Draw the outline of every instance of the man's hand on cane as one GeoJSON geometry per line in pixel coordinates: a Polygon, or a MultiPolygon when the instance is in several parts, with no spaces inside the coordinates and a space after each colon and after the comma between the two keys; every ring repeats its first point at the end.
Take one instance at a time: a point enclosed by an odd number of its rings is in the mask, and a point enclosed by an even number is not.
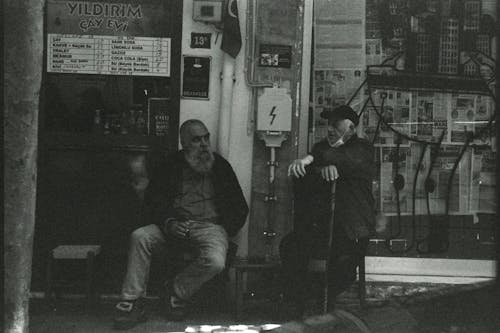
{"type": "Polygon", "coordinates": [[[320,171],[321,173],[322,178],[326,181],[334,181],[339,178],[339,174],[337,169],[335,165],[327,165],[329,166],[322,167],[320,171]]]}

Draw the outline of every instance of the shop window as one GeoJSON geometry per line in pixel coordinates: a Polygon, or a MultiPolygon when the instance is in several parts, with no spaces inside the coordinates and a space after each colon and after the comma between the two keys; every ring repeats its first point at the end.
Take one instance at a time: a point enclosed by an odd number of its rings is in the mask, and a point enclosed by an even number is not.
{"type": "Polygon", "coordinates": [[[480,69],[487,67],[494,71],[495,61],[490,53],[493,35],[487,33],[492,27],[480,27],[478,19],[481,13],[481,1],[469,1],[466,7],[458,2],[452,4],[452,8],[431,9],[419,1],[359,1],[352,1],[349,7],[334,10],[329,1],[316,1],[314,11],[313,88],[311,92],[313,103],[313,117],[309,147],[326,136],[326,121],[318,115],[325,109],[348,103],[361,115],[359,135],[364,136],[374,144],[378,175],[373,181],[373,192],[376,204],[375,209],[390,218],[392,230],[385,240],[401,238],[405,245],[402,251],[393,252],[388,245],[373,255],[438,256],[449,258],[469,258],[486,259],[494,256],[494,242],[481,240],[479,229],[493,227],[487,223],[495,212],[495,162],[497,152],[494,133],[493,75],[481,76],[480,69]],[[458,42],[465,36],[477,49],[458,42]],[[403,186],[395,186],[396,179],[404,179],[403,186]],[[459,13],[464,15],[463,23],[455,16],[459,13]],[[396,36],[392,31],[396,28],[402,31],[396,36]],[[364,76],[355,76],[360,70],[364,76]]]}

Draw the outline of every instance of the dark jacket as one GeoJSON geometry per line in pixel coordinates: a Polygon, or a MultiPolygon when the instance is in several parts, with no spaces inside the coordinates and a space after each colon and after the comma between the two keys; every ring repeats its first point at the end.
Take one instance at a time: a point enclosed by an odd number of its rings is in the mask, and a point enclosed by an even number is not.
{"type": "MultiPolygon", "coordinates": [[[[160,162],[157,170],[151,180],[146,191],[145,198],[145,212],[148,222],[162,226],[164,221],[168,218],[177,218],[173,205],[175,196],[182,187],[182,170],[189,167],[184,157],[183,151],[179,151],[168,156],[165,160],[160,162]]],[[[212,178],[215,194],[215,204],[218,216],[218,224],[222,225],[230,237],[234,236],[241,228],[244,224],[248,213],[248,207],[235,174],[229,162],[219,155],[214,153],[215,159],[212,172],[212,178]]]]}
{"type": "Polygon", "coordinates": [[[322,167],[328,165],[336,165],[339,175],[339,177],[336,182],[334,222],[337,226],[341,224],[350,239],[366,238],[373,232],[375,220],[375,212],[374,201],[372,193],[372,181],[375,177],[376,169],[374,159],[374,149],[370,142],[355,135],[343,145],[337,148],[332,148],[325,139],[314,145],[312,152],[314,157],[314,161],[311,167],[322,167]]]}

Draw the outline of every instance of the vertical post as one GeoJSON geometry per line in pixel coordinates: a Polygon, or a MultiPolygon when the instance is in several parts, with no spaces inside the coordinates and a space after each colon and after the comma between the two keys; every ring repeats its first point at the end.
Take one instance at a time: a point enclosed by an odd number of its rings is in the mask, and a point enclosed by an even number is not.
{"type": "MultiPolygon", "coordinates": [[[[500,297],[500,222],[499,224],[500,213],[500,153],[497,151],[496,174],[496,212],[497,216],[496,231],[497,260],[497,270],[496,279],[497,293],[500,297]]],[[[495,116],[495,121],[496,145],[497,149],[500,147],[500,106],[498,100],[500,96],[500,41],[498,36],[495,37],[496,47],[496,81],[495,88],[496,86],[495,116]]],[[[497,31],[500,31],[500,7],[497,1],[496,5],[497,15],[496,21],[497,31]]]]}
{"type": "Polygon", "coordinates": [[[4,305],[4,331],[12,333],[16,332],[28,332],[29,320],[28,312],[31,274],[33,236],[34,232],[37,170],[37,145],[39,96],[41,85],[43,45],[43,17],[44,0],[6,0],[4,4],[3,14],[5,31],[4,38],[4,97],[5,162],[4,187],[5,209],[4,213],[5,223],[4,249],[5,273],[4,290],[5,294],[4,305]]]}

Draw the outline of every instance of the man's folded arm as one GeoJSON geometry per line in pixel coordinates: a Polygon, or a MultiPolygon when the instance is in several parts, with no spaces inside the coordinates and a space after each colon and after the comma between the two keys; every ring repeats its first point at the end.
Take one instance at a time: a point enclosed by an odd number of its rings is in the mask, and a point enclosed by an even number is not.
{"type": "Polygon", "coordinates": [[[313,149],[312,155],[314,156],[314,166],[321,167],[329,165],[335,165],[340,176],[346,178],[363,178],[371,180],[374,176],[375,172],[374,153],[373,147],[367,142],[362,142],[342,150],[334,148],[332,149],[313,149]]]}

